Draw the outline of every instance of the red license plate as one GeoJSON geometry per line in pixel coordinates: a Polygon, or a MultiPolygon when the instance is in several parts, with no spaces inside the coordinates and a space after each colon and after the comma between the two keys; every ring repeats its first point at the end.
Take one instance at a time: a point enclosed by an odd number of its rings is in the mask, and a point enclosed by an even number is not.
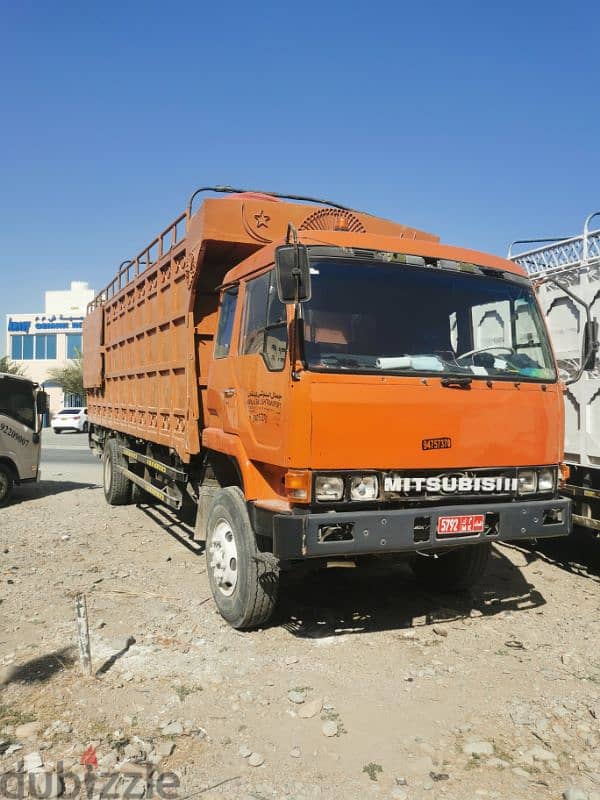
{"type": "Polygon", "coordinates": [[[485,518],[483,514],[477,515],[443,516],[438,518],[437,533],[441,536],[445,536],[460,535],[482,533],[484,530],[484,520],[485,518]]]}

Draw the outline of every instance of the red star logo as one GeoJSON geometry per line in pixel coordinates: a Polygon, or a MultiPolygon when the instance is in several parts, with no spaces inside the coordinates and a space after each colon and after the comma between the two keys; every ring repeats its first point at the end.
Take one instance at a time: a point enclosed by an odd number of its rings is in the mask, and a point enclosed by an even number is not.
{"type": "Polygon", "coordinates": [[[270,220],[270,216],[266,215],[262,209],[259,214],[255,214],[254,217],[256,221],[256,227],[259,228],[264,227],[268,227],[268,223],[270,220]]]}

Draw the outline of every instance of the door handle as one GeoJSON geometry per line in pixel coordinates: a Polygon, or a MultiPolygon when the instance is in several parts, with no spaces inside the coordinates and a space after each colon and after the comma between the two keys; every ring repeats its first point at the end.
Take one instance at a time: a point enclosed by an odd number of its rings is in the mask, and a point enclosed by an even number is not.
{"type": "Polygon", "coordinates": [[[228,398],[232,397],[236,394],[236,390],[233,388],[226,388],[228,389],[224,389],[223,393],[226,398],[228,398]]]}

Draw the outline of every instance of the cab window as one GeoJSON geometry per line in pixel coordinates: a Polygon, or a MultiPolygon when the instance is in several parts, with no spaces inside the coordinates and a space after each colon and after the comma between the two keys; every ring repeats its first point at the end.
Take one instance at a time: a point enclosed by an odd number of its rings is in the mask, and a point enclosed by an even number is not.
{"type": "Polygon", "coordinates": [[[5,415],[33,429],[35,426],[35,408],[33,392],[27,385],[20,381],[5,378],[0,381],[0,414],[5,415]]]}
{"type": "Polygon", "coordinates": [[[250,280],[246,284],[244,322],[241,346],[241,354],[261,353],[268,369],[272,371],[279,371],[284,368],[287,349],[287,320],[285,307],[278,298],[273,271],[250,280]]]}
{"type": "Polygon", "coordinates": [[[229,355],[238,294],[238,288],[237,286],[225,291],[222,298],[220,314],[216,338],[214,356],[215,359],[223,358],[229,355]]]}

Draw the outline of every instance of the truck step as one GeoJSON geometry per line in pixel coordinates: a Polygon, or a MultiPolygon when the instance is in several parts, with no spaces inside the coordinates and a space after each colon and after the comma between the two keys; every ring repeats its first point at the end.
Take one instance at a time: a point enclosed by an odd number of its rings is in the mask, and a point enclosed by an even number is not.
{"type": "Polygon", "coordinates": [[[123,448],[121,452],[127,460],[139,463],[176,481],[186,484],[188,479],[187,474],[183,471],[145,455],[132,450],[129,448],[123,448]]]}
{"type": "Polygon", "coordinates": [[[182,506],[182,499],[174,497],[166,491],[154,486],[152,483],[137,475],[130,470],[120,465],[117,469],[130,480],[141,488],[167,505],[176,510],[180,510],[182,506]]]}

